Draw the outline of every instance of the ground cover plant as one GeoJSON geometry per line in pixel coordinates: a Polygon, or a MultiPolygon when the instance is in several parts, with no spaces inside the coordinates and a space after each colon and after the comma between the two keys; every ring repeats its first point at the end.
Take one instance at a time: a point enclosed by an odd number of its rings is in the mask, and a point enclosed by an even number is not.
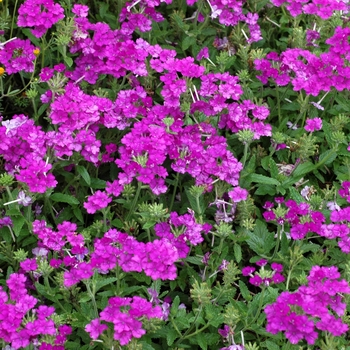
{"type": "Polygon", "coordinates": [[[0,0],[0,193],[0,341],[3,349],[176,349],[279,350],[325,349],[349,350],[350,272],[350,102],[350,8],[346,0],[246,0],[164,0],[106,1],[0,0]]]}

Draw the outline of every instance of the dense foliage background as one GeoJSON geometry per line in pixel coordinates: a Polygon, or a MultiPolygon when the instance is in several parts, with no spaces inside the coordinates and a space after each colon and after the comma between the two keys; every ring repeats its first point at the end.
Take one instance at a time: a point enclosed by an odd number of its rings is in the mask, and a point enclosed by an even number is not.
{"type": "Polygon", "coordinates": [[[349,6],[347,0],[246,0],[168,0],[106,1],[0,0],[0,98],[1,114],[0,139],[1,168],[0,269],[0,340],[4,349],[218,349],[239,350],[348,349],[350,275],[350,157],[349,134],[350,45],[349,6]]]}

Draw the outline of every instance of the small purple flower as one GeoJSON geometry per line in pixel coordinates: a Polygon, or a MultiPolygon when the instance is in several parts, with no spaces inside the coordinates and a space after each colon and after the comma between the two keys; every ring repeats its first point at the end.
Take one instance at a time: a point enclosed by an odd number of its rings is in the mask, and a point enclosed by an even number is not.
{"type": "Polygon", "coordinates": [[[265,259],[260,259],[260,260],[256,262],[256,266],[257,265],[261,267],[265,266],[267,264],[267,260],[265,259]]]}
{"type": "Polygon", "coordinates": [[[223,329],[219,329],[218,332],[222,337],[227,338],[228,338],[229,335],[231,330],[229,326],[228,325],[224,325],[224,328],[223,329]]]}
{"type": "Polygon", "coordinates": [[[209,58],[209,51],[207,47],[203,47],[205,48],[201,49],[196,58],[199,61],[204,58],[207,59],[209,58]]]}
{"type": "Polygon", "coordinates": [[[306,124],[304,128],[307,131],[311,132],[319,130],[322,128],[322,120],[319,118],[315,118],[311,119],[306,119],[306,124]]]}
{"type": "Polygon", "coordinates": [[[242,270],[242,275],[244,276],[248,276],[252,274],[256,269],[253,267],[247,266],[248,267],[244,267],[242,270]]]}
{"type": "Polygon", "coordinates": [[[248,196],[248,191],[245,189],[239,187],[235,187],[233,190],[228,192],[228,194],[232,201],[237,203],[238,202],[246,200],[248,196]]]}

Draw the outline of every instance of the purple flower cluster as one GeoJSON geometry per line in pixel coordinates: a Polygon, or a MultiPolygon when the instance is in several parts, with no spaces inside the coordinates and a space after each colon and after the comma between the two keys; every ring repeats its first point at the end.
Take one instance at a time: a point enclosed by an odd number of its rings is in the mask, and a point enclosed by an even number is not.
{"type": "Polygon", "coordinates": [[[0,336],[3,340],[11,345],[12,349],[17,349],[24,348],[31,344],[38,346],[40,350],[52,349],[59,350],[65,350],[63,345],[66,340],[67,335],[71,334],[71,328],[65,325],[57,327],[52,318],[55,308],[42,305],[35,307],[39,300],[29,295],[25,286],[27,279],[24,274],[12,273],[6,283],[9,289],[9,296],[0,286],[0,336]],[[42,341],[49,336],[55,345],[48,344],[42,341]],[[28,322],[28,314],[32,314],[31,315],[28,322]]]}
{"type": "Polygon", "coordinates": [[[34,121],[29,119],[23,115],[15,115],[12,120],[4,121],[0,127],[0,148],[2,155],[6,162],[5,168],[9,173],[14,174],[17,180],[27,184],[31,192],[35,192],[44,193],[47,188],[55,187],[57,182],[52,174],[48,172],[53,166],[43,159],[46,155],[45,134],[40,127],[34,126],[34,121]]]}
{"type": "MultiPolygon", "coordinates": [[[[345,28],[337,27],[333,36],[325,41],[330,46],[328,52],[324,52],[319,55],[314,54],[307,50],[297,48],[293,49],[288,49],[280,55],[275,52],[269,53],[265,59],[256,59],[254,62],[256,69],[261,71],[261,75],[257,76],[263,84],[267,83],[269,78],[273,79],[277,85],[283,86],[291,82],[296,92],[303,89],[309,94],[316,96],[322,91],[330,91],[332,87],[339,91],[350,88],[349,79],[350,73],[349,60],[350,46],[348,39],[350,32],[350,28],[345,28]]],[[[342,4],[337,2],[331,1],[335,4],[342,4]]]]}
{"type": "Polygon", "coordinates": [[[334,336],[339,336],[343,334],[348,330],[348,326],[342,322],[341,317],[344,313],[346,308],[346,304],[342,302],[342,293],[350,294],[350,288],[348,284],[344,279],[339,281],[340,275],[336,267],[325,267],[313,266],[308,277],[308,286],[301,286],[295,293],[284,292],[279,296],[274,304],[268,305],[265,309],[267,320],[267,326],[266,330],[271,333],[275,334],[281,331],[285,333],[286,338],[293,344],[297,344],[300,340],[305,339],[308,344],[314,344],[318,336],[316,329],[329,332],[334,336]]]}
{"type": "Polygon", "coordinates": [[[34,63],[36,56],[34,53],[35,47],[31,44],[30,40],[13,39],[15,40],[10,40],[2,46],[0,46],[0,61],[2,65],[4,65],[6,73],[10,75],[21,71],[26,72],[34,72],[34,63]]]}
{"type": "MultiPolygon", "coordinates": [[[[72,249],[71,252],[76,257],[66,257],[62,262],[70,269],[64,273],[64,286],[69,287],[77,283],[81,280],[90,278],[93,274],[95,269],[101,273],[107,273],[118,265],[126,272],[143,272],[148,276],[155,280],[160,279],[164,280],[168,279],[173,280],[177,277],[177,270],[175,263],[178,259],[187,257],[189,249],[182,239],[173,237],[157,239],[149,243],[138,242],[135,238],[124,233],[119,232],[115,229],[111,229],[100,239],[96,239],[94,243],[94,250],[90,254],[90,261],[84,261],[84,255],[78,253],[72,249]]],[[[80,251],[89,251],[81,245],[80,251]]]]}
{"type": "Polygon", "coordinates": [[[344,181],[341,186],[341,188],[338,192],[341,197],[346,199],[349,204],[350,202],[350,181],[344,181]]]}
{"type": "Polygon", "coordinates": [[[348,6],[346,0],[340,0],[336,1],[332,0],[279,0],[270,0],[274,5],[279,7],[281,6],[285,6],[292,16],[295,17],[303,13],[311,15],[316,15],[325,20],[332,16],[334,11],[338,11],[347,10],[348,6]]]}
{"type": "Polygon", "coordinates": [[[319,118],[308,118],[307,117],[306,122],[304,129],[307,131],[311,132],[320,130],[322,127],[322,120],[319,118]]]}
{"type": "Polygon", "coordinates": [[[60,20],[64,18],[64,10],[60,4],[56,3],[52,0],[25,0],[18,10],[18,18],[17,25],[20,27],[34,27],[32,34],[38,38],[45,34],[52,26],[60,20]]]}
{"type": "Polygon", "coordinates": [[[307,234],[312,232],[328,239],[338,239],[338,246],[340,247],[341,251],[347,254],[350,253],[350,229],[347,224],[350,220],[350,207],[342,209],[336,208],[332,211],[331,209],[330,218],[331,223],[326,224],[326,217],[322,212],[312,210],[309,204],[304,202],[297,203],[293,200],[284,201],[283,198],[278,202],[279,207],[284,202],[284,204],[288,209],[286,213],[283,217],[276,217],[273,202],[265,202],[264,208],[268,210],[262,214],[267,221],[276,221],[279,225],[290,224],[290,236],[292,239],[299,240],[305,238],[307,234]]]}
{"type": "Polygon", "coordinates": [[[267,259],[262,259],[258,261],[257,260],[256,265],[260,267],[260,271],[254,275],[252,274],[256,271],[256,267],[247,266],[242,269],[242,276],[250,276],[249,282],[253,285],[258,286],[263,284],[269,286],[272,282],[276,284],[281,283],[285,281],[285,277],[281,273],[283,270],[283,265],[276,263],[272,263],[271,266],[272,272],[265,269],[267,263],[267,259]]]}
{"type": "MultiPolygon", "coordinates": [[[[250,33],[250,39],[245,34],[248,44],[256,42],[262,39],[260,28],[257,22],[259,18],[257,14],[250,13],[243,10],[243,6],[244,2],[240,0],[230,0],[226,1],[220,0],[206,0],[209,6],[211,11],[211,15],[210,15],[212,19],[218,18],[220,23],[226,26],[236,26],[240,22],[246,23],[249,29],[250,33]]],[[[198,1],[196,0],[187,0],[187,4],[191,6],[198,1]]]]}
{"type": "Polygon", "coordinates": [[[114,329],[114,339],[118,341],[122,346],[128,344],[132,338],[141,338],[146,332],[142,327],[142,323],[141,318],[145,318],[149,319],[154,318],[162,318],[162,311],[160,306],[153,307],[152,303],[138,296],[135,296],[131,298],[114,297],[109,299],[107,307],[100,313],[100,317],[91,321],[84,329],[90,334],[91,339],[96,339],[109,327],[105,324],[101,324],[101,320],[109,323],[113,323],[114,329]]]}

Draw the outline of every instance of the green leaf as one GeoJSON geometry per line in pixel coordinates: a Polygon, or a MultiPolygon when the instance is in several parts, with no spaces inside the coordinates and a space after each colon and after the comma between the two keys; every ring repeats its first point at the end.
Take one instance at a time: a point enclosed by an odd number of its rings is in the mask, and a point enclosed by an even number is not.
{"type": "MultiPolygon", "coordinates": [[[[293,173],[293,177],[301,177],[311,172],[316,168],[314,164],[311,162],[307,161],[307,162],[300,164],[297,166],[293,173]]],[[[297,182],[298,180],[294,181],[297,182]]]]}
{"type": "Polygon", "coordinates": [[[74,207],[73,210],[74,216],[82,223],[84,223],[83,214],[82,216],[81,209],[78,207],[74,207]]]}
{"type": "Polygon", "coordinates": [[[178,308],[180,304],[180,299],[178,295],[174,298],[174,299],[172,303],[171,310],[171,315],[175,316],[177,314],[178,308]]]}
{"type": "Polygon", "coordinates": [[[96,288],[95,290],[97,291],[101,289],[103,287],[110,284],[114,283],[119,278],[114,277],[110,277],[108,278],[102,278],[97,280],[95,287],[96,288]]]}
{"type": "Polygon", "coordinates": [[[91,180],[90,176],[88,172],[84,166],[79,165],[76,167],[78,174],[79,172],[79,174],[84,180],[87,184],[89,187],[91,184],[91,180]]]}
{"type": "Polygon", "coordinates": [[[146,230],[147,229],[149,229],[153,227],[156,223],[155,221],[149,221],[145,223],[142,227],[142,228],[146,230]]]}
{"type": "Polygon", "coordinates": [[[278,180],[259,174],[252,174],[248,176],[248,178],[251,182],[255,182],[259,184],[276,185],[280,185],[280,183],[278,180]]]}
{"type": "Polygon", "coordinates": [[[23,216],[17,216],[12,218],[13,224],[13,231],[16,237],[18,237],[20,234],[25,222],[25,220],[23,216]]]}
{"type": "Polygon", "coordinates": [[[64,62],[69,66],[67,67],[72,67],[73,63],[73,59],[71,57],[67,56],[64,58],[64,62]]]}
{"type": "Polygon", "coordinates": [[[270,233],[267,229],[265,223],[257,219],[256,226],[254,232],[248,232],[249,239],[246,240],[250,248],[259,255],[266,256],[275,245],[276,244],[274,236],[274,233],[270,233]]]}
{"type": "Polygon", "coordinates": [[[254,194],[257,195],[267,195],[267,194],[271,195],[275,195],[276,193],[276,187],[272,185],[259,185],[257,189],[254,194]]]}
{"type": "Polygon", "coordinates": [[[186,188],[185,191],[190,204],[191,209],[195,211],[195,213],[199,215],[203,215],[204,211],[205,211],[205,207],[203,199],[203,195],[198,196],[198,201],[195,196],[192,195],[189,188],[186,188]]]}
{"type": "Polygon", "coordinates": [[[38,116],[41,116],[47,109],[49,105],[48,104],[44,104],[39,108],[38,112],[38,116]]]}
{"type": "Polygon", "coordinates": [[[331,149],[322,153],[319,158],[319,162],[315,165],[318,167],[325,165],[329,165],[330,164],[336,159],[337,155],[337,153],[332,149],[331,149]]]}
{"type": "Polygon", "coordinates": [[[114,219],[111,223],[112,227],[115,227],[120,229],[124,227],[124,225],[122,221],[119,219],[118,218],[114,219]]]}
{"type": "Polygon", "coordinates": [[[295,188],[296,187],[290,187],[289,190],[290,191],[290,195],[291,199],[295,200],[298,204],[305,201],[303,197],[301,195],[295,188]]]}
{"type": "Polygon", "coordinates": [[[280,347],[274,343],[268,340],[265,343],[266,348],[270,350],[280,350],[280,347]]]}
{"type": "Polygon", "coordinates": [[[80,203],[78,199],[70,195],[59,193],[54,193],[54,194],[50,196],[50,199],[55,202],[61,202],[71,204],[71,205],[78,204],[80,203]]]}
{"type": "Polygon", "coordinates": [[[244,282],[240,280],[239,283],[240,291],[244,299],[249,302],[250,300],[251,302],[252,297],[250,293],[249,292],[248,288],[244,282]]]}
{"type": "Polygon", "coordinates": [[[90,187],[94,189],[105,189],[106,185],[106,181],[100,179],[92,178],[91,181],[91,185],[90,187]]]}
{"type": "Polygon", "coordinates": [[[236,262],[239,263],[242,259],[242,253],[241,246],[238,244],[234,244],[234,254],[236,262]]]}
{"type": "Polygon", "coordinates": [[[188,48],[196,43],[196,38],[192,36],[187,36],[182,42],[182,50],[184,51],[188,49],[188,48]]]}
{"type": "Polygon", "coordinates": [[[166,339],[167,337],[167,342],[168,346],[171,346],[174,342],[175,340],[179,335],[175,329],[170,328],[167,333],[166,339]]]}
{"type": "Polygon", "coordinates": [[[40,47],[40,40],[32,34],[30,29],[26,28],[25,28],[21,30],[23,34],[25,34],[35,46],[40,47]]]}

